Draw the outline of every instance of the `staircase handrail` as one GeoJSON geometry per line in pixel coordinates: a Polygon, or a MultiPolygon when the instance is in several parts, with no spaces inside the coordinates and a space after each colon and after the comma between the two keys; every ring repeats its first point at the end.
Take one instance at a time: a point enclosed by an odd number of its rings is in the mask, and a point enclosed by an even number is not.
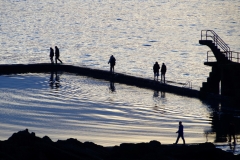
{"type": "Polygon", "coordinates": [[[230,51],[230,55],[231,59],[229,59],[233,62],[235,62],[240,63],[240,52],[230,51]]]}
{"type": "Polygon", "coordinates": [[[205,41],[206,40],[208,40],[208,37],[212,38],[216,46],[219,46],[223,51],[223,53],[225,53],[229,60],[231,58],[230,55],[231,53],[230,48],[217,34],[212,30],[202,30],[201,33],[201,40],[204,40],[203,38],[205,37],[205,41]],[[208,32],[212,33],[209,35],[208,32]],[[204,35],[203,32],[206,32],[204,35]]]}
{"type": "Polygon", "coordinates": [[[187,87],[187,84],[191,90],[192,88],[192,82],[190,80],[188,81],[182,85],[182,89],[183,88],[187,87]]]}

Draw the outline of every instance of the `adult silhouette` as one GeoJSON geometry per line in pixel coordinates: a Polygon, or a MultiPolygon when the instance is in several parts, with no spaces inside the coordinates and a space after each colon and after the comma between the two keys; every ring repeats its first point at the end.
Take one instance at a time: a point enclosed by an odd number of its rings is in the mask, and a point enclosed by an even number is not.
{"type": "Polygon", "coordinates": [[[62,63],[63,62],[59,59],[60,55],[59,49],[56,45],[55,48],[55,61],[56,65],[58,60],[59,61],[62,63]]]}
{"type": "Polygon", "coordinates": [[[54,56],[54,51],[52,47],[50,47],[50,53],[49,57],[50,55],[50,60],[53,65],[54,62],[53,58],[54,56]]]}
{"type": "Polygon", "coordinates": [[[184,134],[183,130],[184,128],[181,121],[179,123],[179,128],[177,132],[175,133],[178,133],[178,136],[175,143],[173,144],[177,144],[180,137],[182,138],[183,142],[184,145],[185,143],[184,134]]]}
{"type": "Polygon", "coordinates": [[[114,67],[116,63],[116,60],[114,56],[112,55],[111,55],[109,60],[108,63],[109,64],[110,62],[110,72],[113,73],[114,73],[114,67]]]}
{"type": "Polygon", "coordinates": [[[165,64],[163,63],[162,62],[161,71],[161,83],[163,79],[164,84],[165,82],[165,74],[167,70],[167,68],[165,64]]]}
{"type": "Polygon", "coordinates": [[[158,63],[159,62],[155,62],[155,64],[153,65],[154,79],[154,81],[157,76],[157,82],[158,80],[158,79],[160,67],[158,63]]]}

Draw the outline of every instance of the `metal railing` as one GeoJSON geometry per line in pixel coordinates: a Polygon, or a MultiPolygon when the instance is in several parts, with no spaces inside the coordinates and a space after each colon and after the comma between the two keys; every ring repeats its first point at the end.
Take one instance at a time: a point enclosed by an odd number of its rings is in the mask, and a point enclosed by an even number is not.
{"type": "Polygon", "coordinates": [[[212,60],[213,58],[216,62],[216,57],[213,55],[212,51],[207,51],[207,61],[208,63],[210,58],[212,60]],[[212,53],[211,55],[208,53],[212,53]]]}
{"type": "MultiPolygon", "coordinates": [[[[214,44],[221,49],[223,54],[225,54],[225,55],[228,59],[229,60],[233,62],[240,63],[240,52],[235,52],[230,50],[230,48],[216,33],[212,30],[202,30],[201,33],[201,40],[213,40],[214,44]]],[[[208,51],[207,54],[207,62],[209,61],[209,57],[215,57],[213,56],[209,56],[209,52],[210,52],[212,51],[208,51]]]]}
{"type": "Polygon", "coordinates": [[[231,51],[230,52],[230,48],[216,33],[212,30],[202,30],[201,33],[201,40],[209,40],[209,38],[211,38],[216,46],[223,50],[223,53],[225,53],[227,58],[230,60],[230,57],[227,56],[229,56],[231,51]]]}
{"type": "MultiPolygon", "coordinates": [[[[237,63],[240,63],[240,52],[238,52],[230,51],[228,56],[230,61],[237,63]]],[[[213,55],[212,51],[207,51],[207,61],[205,62],[212,62],[216,61],[216,57],[213,55]]]]}
{"type": "Polygon", "coordinates": [[[240,63],[240,52],[238,52],[230,51],[230,60],[233,62],[240,63]]]}
{"type": "Polygon", "coordinates": [[[192,82],[190,81],[188,81],[182,85],[182,88],[187,88],[192,89],[192,82]]]}

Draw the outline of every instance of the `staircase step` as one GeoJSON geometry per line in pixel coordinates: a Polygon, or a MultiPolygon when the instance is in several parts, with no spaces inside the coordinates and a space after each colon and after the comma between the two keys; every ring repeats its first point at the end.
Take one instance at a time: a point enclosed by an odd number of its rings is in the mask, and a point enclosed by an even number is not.
{"type": "Polygon", "coordinates": [[[211,40],[199,40],[199,43],[203,45],[208,45],[213,43],[213,41],[211,40]]]}

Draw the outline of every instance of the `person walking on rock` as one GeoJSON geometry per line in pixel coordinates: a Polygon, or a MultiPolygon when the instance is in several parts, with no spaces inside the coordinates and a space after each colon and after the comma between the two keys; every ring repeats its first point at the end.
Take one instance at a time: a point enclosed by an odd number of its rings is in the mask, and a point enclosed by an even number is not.
{"type": "Polygon", "coordinates": [[[116,60],[114,56],[112,55],[111,55],[109,60],[108,63],[109,64],[110,62],[110,72],[113,73],[114,73],[114,67],[116,63],[116,60]]]}
{"type": "Polygon", "coordinates": [[[61,63],[63,62],[59,59],[60,55],[59,49],[56,45],[55,48],[55,62],[57,65],[57,60],[61,62],[61,63]]]}
{"type": "Polygon", "coordinates": [[[50,55],[50,60],[53,65],[54,62],[53,58],[54,56],[54,51],[52,47],[50,47],[50,53],[49,57],[50,55]]]}
{"type": "Polygon", "coordinates": [[[184,128],[181,121],[179,123],[179,128],[177,132],[175,133],[178,133],[178,136],[175,143],[173,144],[177,144],[180,137],[182,138],[184,146],[185,144],[184,134],[183,130],[184,128]]]}
{"type": "Polygon", "coordinates": [[[159,62],[155,62],[154,66],[153,67],[154,77],[154,81],[157,76],[157,82],[158,80],[158,79],[160,67],[158,63],[159,62]]]}
{"type": "Polygon", "coordinates": [[[163,63],[162,62],[161,71],[161,83],[163,79],[164,82],[165,84],[165,74],[167,70],[167,68],[165,64],[163,63]]]}

